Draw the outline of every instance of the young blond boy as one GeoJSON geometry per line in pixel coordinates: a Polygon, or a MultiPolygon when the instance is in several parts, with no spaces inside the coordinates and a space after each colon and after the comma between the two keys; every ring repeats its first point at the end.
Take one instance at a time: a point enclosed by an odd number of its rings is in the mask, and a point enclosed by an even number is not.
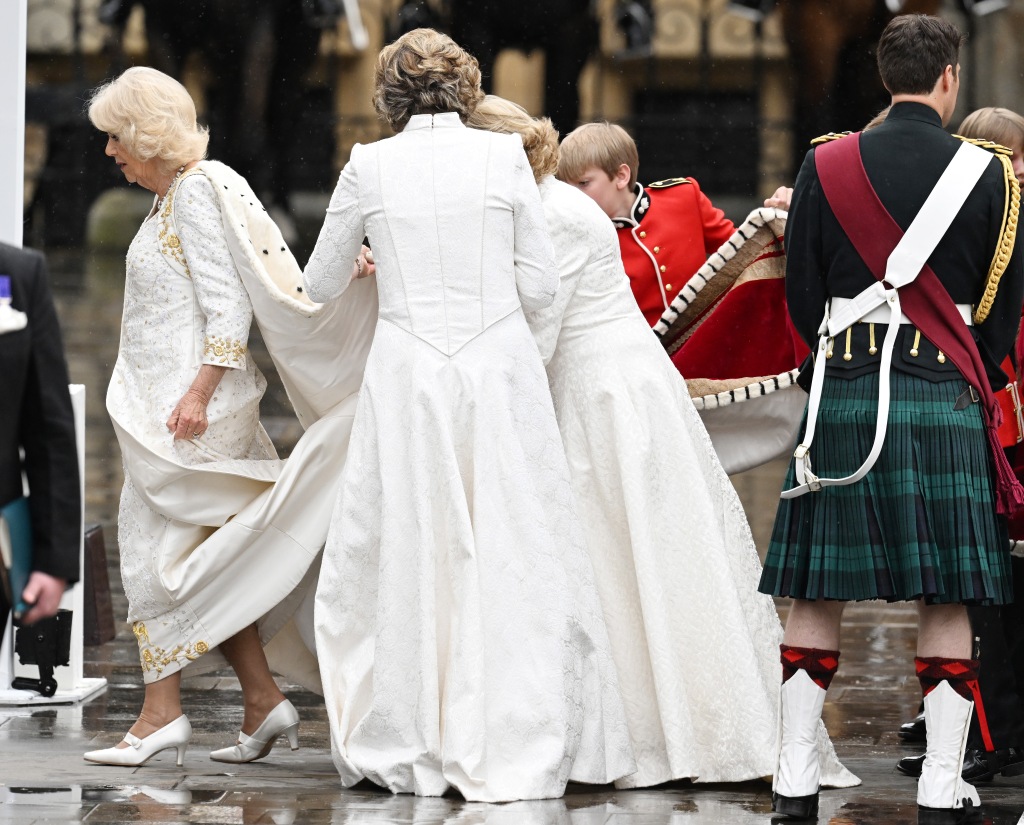
{"type": "Polygon", "coordinates": [[[734,225],[702,192],[696,180],[688,177],[671,178],[643,186],[637,180],[639,162],[636,144],[622,127],[605,121],[582,125],[566,136],[561,143],[558,177],[581,190],[595,200],[616,226],[624,265],[636,300],[648,323],[653,326],[687,281],[734,232],[734,225]]]}

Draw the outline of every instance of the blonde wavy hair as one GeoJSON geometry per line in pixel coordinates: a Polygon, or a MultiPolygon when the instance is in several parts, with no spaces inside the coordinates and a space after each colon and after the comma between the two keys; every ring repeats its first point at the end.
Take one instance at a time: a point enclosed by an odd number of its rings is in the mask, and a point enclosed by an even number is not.
{"type": "Polygon", "coordinates": [[[429,28],[420,28],[409,32],[380,51],[375,70],[373,103],[378,115],[396,131],[401,131],[413,115],[457,112],[465,122],[483,97],[478,61],[447,36],[429,28]]]}
{"type": "Polygon", "coordinates": [[[629,187],[633,187],[637,180],[639,164],[638,150],[632,137],[620,126],[604,121],[583,124],[568,134],[561,142],[558,178],[570,183],[577,179],[590,167],[597,167],[613,178],[622,164],[626,164],[630,170],[629,187]]]}
{"type": "Polygon", "coordinates": [[[198,124],[195,104],[185,87],[170,76],[149,67],[132,67],[113,80],[97,88],[91,97],[88,108],[89,119],[97,129],[115,136],[128,154],[141,161],[156,160],[162,171],[167,172],[188,163],[205,157],[209,140],[208,129],[198,124]]]}
{"type": "Polygon", "coordinates": [[[466,121],[468,126],[487,131],[506,134],[518,133],[521,137],[532,171],[537,182],[557,171],[559,159],[558,134],[549,118],[532,118],[524,108],[513,102],[495,95],[486,95],[466,121]]]}

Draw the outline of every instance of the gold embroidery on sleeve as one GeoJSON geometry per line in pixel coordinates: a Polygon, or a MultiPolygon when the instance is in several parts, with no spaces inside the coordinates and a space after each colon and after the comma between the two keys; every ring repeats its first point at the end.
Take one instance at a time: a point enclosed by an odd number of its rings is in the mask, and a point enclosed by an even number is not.
{"type": "Polygon", "coordinates": [[[205,338],[204,351],[204,357],[212,356],[218,364],[241,366],[247,353],[247,347],[238,340],[227,339],[219,336],[209,337],[205,338]]]}

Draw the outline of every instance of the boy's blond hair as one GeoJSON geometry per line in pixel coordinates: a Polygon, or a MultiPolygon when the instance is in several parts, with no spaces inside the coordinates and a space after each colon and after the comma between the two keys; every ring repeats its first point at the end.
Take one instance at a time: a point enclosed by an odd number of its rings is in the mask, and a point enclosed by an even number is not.
{"type": "Polygon", "coordinates": [[[589,167],[597,167],[613,178],[622,164],[626,164],[630,170],[629,187],[633,187],[637,180],[639,161],[637,147],[631,136],[620,126],[605,121],[583,124],[564,137],[560,146],[558,178],[571,183],[579,178],[589,167]]]}
{"type": "Polygon", "coordinates": [[[1014,111],[1000,107],[986,107],[970,113],[961,124],[957,133],[963,137],[988,140],[1018,151],[1024,150],[1024,117],[1014,111]]]}

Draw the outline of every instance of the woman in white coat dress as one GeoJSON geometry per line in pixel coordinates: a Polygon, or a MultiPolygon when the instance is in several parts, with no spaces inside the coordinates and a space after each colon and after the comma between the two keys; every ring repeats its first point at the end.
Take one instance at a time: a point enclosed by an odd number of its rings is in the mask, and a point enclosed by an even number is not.
{"type": "MultiPolygon", "coordinates": [[[[771,775],[775,767],[780,625],[772,600],[756,592],[761,567],[741,504],[718,460],[681,377],[639,311],[622,265],[614,227],[589,197],[552,177],[558,165],[558,136],[548,120],[531,118],[519,105],[487,95],[467,122],[472,127],[520,135],[536,176],[562,280],[552,305],[526,313],[547,369],[580,515],[586,531],[638,766],[637,772],[618,781],[622,787],[644,787],[682,778],[703,782],[734,782],[771,775]]],[[[823,727],[818,738],[824,785],[849,786],[859,781],[839,763],[823,727]]]]}
{"type": "Polygon", "coordinates": [[[561,796],[568,780],[607,783],[635,770],[620,698],[544,370],[522,311],[549,305],[559,282],[540,200],[519,138],[468,130],[462,122],[482,96],[477,62],[443,34],[420,28],[381,50],[376,72],[375,106],[399,135],[354,149],[331,200],[327,218],[305,273],[306,292],[315,300],[332,301],[348,287],[353,260],[365,235],[373,249],[380,310],[317,593],[314,625],[336,765],[346,787],[365,777],[394,791],[438,796],[453,785],[469,800],[498,801],[561,796]]]}

